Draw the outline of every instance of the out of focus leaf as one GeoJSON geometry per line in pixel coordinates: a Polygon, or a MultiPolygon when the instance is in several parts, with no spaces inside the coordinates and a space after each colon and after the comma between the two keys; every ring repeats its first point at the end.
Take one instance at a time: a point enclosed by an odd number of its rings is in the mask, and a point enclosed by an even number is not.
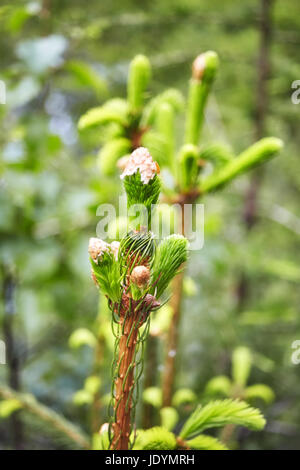
{"type": "Polygon", "coordinates": [[[7,418],[13,413],[18,410],[22,408],[22,405],[20,401],[16,399],[12,398],[13,399],[9,399],[1,401],[0,402],[0,419],[4,419],[7,418]]]}
{"type": "Polygon", "coordinates": [[[169,430],[170,431],[172,431],[176,425],[179,419],[179,417],[178,413],[175,408],[171,407],[164,407],[160,409],[161,425],[163,427],[169,430]]]}
{"type": "Polygon", "coordinates": [[[93,333],[89,330],[85,328],[79,328],[72,333],[69,339],[69,345],[72,349],[76,349],[84,345],[87,345],[93,348],[96,344],[97,342],[96,338],[93,333]]]}

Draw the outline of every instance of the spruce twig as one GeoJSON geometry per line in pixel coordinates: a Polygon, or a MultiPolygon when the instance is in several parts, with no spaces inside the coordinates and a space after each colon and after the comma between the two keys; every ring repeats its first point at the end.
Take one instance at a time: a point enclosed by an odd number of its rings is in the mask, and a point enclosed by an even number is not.
{"type": "Polygon", "coordinates": [[[88,438],[84,433],[71,423],[53,410],[40,403],[31,395],[17,392],[6,386],[0,384],[0,397],[6,400],[15,399],[20,403],[21,408],[33,414],[52,427],[61,432],[65,435],[78,446],[84,449],[90,449],[90,443],[88,438]]]}

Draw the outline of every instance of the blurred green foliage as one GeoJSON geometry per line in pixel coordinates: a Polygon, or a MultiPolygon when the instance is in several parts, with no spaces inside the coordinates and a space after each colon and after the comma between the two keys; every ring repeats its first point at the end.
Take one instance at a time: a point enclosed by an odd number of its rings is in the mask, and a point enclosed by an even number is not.
{"type": "MultiPolygon", "coordinates": [[[[191,62],[198,53],[215,49],[220,57],[220,69],[209,105],[203,132],[204,143],[231,144],[238,153],[254,142],[255,98],[257,75],[259,1],[184,0],[99,2],[91,0],[88,8],[79,1],[14,1],[0,5],[0,76],[7,88],[6,105],[0,105],[0,243],[1,286],[0,321],[3,328],[5,316],[13,314],[13,332],[20,363],[19,372],[23,391],[33,394],[43,403],[79,425],[89,434],[93,425],[88,403],[77,407],[78,391],[93,394],[86,379],[94,375],[95,353],[91,338],[105,337],[100,392],[105,396],[110,389],[111,340],[104,326],[109,321],[102,307],[98,310],[98,293],[90,279],[87,245],[90,236],[94,236],[97,222],[96,209],[100,202],[116,202],[120,189],[119,180],[103,175],[97,164],[99,145],[107,139],[95,128],[83,133],[77,131],[78,117],[92,107],[99,106],[109,98],[125,95],[129,61],[138,53],[148,55],[153,68],[150,95],[161,93],[168,87],[177,88],[186,94],[191,62]],[[95,336],[72,338],[83,345],[75,349],[69,347],[69,336],[85,327],[95,336]],[[6,301],[4,285],[12,279],[12,301],[6,301]]],[[[291,103],[291,82],[300,78],[300,67],[297,54],[299,46],[300,6],[298,0],[290,0],[288,9],[284,2],[275,2],[272,56],[272,75],[268,83],[270,106],[267,118],[267,131],[285,141],[283,154],[268,165],[260,193],[258,223],[248,235],[241,218],[249,176],[243,176],[219,195],[208,196],[205,205],[206,240],[203,250],[192,254],[188,272],[197,287],[184,301],[178,368],[178,389],[189,387],[198,397],[214,375],[230,375],[232,351],[242,343],[252,351],[251,382],[266,384],[274,390],[276,399],[264,412],[268,424],[264,431],[258,434],[239,433],[239,444],[242,449],[276,449],[299,448],[299,367],[291,363],[292,345],[299,331],[299,204],[300,174],[298,162],[300,107],[291,103]],[[251,288],[242,311],[238,310],[235,290],[241,271],[247,274],[251,288]]],[[[23,447],[28,448],[66,448],[70,445],[30,415],[17,412],[25,427],[23,447]]],[[[1,407],[0,448],[13,448],[12,428],[6,425],[6,416],[18,408],[17,401],[9,401],[1,407]]],[[[8,366],[0,365],[0,383],[8,382],[8,366]]],[[[182,140],[183,124],[179,115],[177,126],[178,140],[182,140]]],[[[102,422],[106,422],[106,408],[102,406],[102,422]]]]}

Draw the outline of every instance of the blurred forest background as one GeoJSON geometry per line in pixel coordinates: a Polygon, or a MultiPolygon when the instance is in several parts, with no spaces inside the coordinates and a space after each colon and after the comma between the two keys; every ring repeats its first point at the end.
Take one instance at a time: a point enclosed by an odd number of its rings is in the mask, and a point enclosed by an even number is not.
{"type": "MultiPolygon", "coordinates": [[[[7,88],[6,105],[0,105],[0,294],[0,339],[7,343],[7,365],[0,365],[0,382],[25,393],[31,393],[41,402],[83,428],[87,434],[106,420],[107,395],[110,391],[110,368],[112,348],[104,313],[98,312],[98,292],[91,280],[87,248],[89,237],[94,236],[98,219],[96,209],[101,202],[115,202],[121,190],[118,174],[113,178],[102,177],[95,161],[102,140],[98,132],[78,132],[77,125],[80,115],[110,97],[125,96],[129,61],[138,53],[147,54],[153,67],[150,96],[174,86],[186,96],[192,61],[201,52],[214,49],[220,56],[220,68],[208,108],[203,138],[229,144],[237,154],[261,136],[274,135],[286,143],[283,152],[267,165],[238,179],[225,190],[205,199],[205,245],[201,251],[192,253],[186,283],[177,366],[177,387],[189,387],[202,400],[207,382],[215,375],[230,375],[231,356],[235,346],[244,345],[251,349],[254,359],[249,383],[266,383],[274,390],[275,400],[269,407],[260,406],[267,419],[267,427],[260,433],[240,432],[238,438],[240,449],[300,449],[300,367],[291,362],[293,340],[300,339],[299,293],[300,273],[299,235],[300,229],[299,197],[300,193],[300,105],[291,103],[292,82],[300,78],[300,4],[298,0],[275,1],[263,0],[226,1],[182,0],[117,0],[113,2],[52,0],[4,2],[0,2],[0,76],[7,88]],[[101,356],[101,397],[90,402],[90,392],[96,384],[85,380],[98,374],[95,358],[101,356]],[[92,423],[97,409],[101,412],[100,423],[92,423]]],[[[0,448],[72,449],[75,445],[32,414],[22,410],[12,414],[0,403],[0,448]]],[[[164,353],[160,350],[157,377],[161,371],[164,353]]],[[[183,131],[179,116],[178,135],[183,131]]]]}

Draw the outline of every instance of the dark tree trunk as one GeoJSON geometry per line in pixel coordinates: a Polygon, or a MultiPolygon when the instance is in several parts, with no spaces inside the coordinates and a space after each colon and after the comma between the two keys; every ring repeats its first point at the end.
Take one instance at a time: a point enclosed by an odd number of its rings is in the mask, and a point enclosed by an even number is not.
{"type": "MultiPolygon", "coordinates": [[[[257,66],[257,75],[258,79],[257,84],[256,100],[255,119],[255,135],[256,139],[261,139],[265,134],[266,122],[266,118],[268,111],[269,98],[268,91],[268,80],[271,74],[271,65],[270,54],[272,38],[272,11],[275,0],[260,0],[259,30],[260,38],[260,42],[257,66]]],[[[257,222],[259,190],[263,179],[263,166],[254,172],[251,178],[249,187],[246,193],[243,211],[243,220],[247,231],[250,231],[257,222]]],[[[249,293],[249,283],[245,273],[241,273],[236,290],[237,302],[237,307],[239,311],[243,309],[249,293]]]]}

